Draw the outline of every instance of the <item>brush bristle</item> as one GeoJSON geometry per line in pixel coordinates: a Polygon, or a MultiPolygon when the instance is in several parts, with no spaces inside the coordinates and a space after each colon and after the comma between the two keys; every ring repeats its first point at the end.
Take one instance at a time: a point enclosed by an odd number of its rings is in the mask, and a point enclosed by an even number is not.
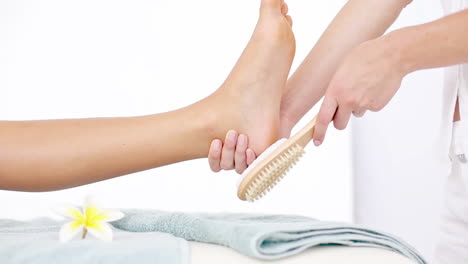
{"type": "Polygon", "coordinates": [[[247,201],[253,202],[261,198],[268,192],[284,177],[291,167],[295,165],[296,163],[304,153],[304,149],[300,145],[296,144],[296,145],[290,147],[286,150],[281,153],[278,157],[270,162],[267,167],[262,170],[256,178],[252,180],[247,188],[246,192],[245,197],[247,201]]]}

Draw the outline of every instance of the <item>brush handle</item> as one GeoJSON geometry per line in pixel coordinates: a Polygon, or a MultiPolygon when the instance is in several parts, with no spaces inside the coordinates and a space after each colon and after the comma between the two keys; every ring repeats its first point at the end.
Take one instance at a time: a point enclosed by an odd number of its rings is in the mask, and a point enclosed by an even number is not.
{"type": "Polygon", "coordinates": [[[297,142],[297,144],[298,144],[304,148],[306,147],[309,142],[313,139],[313,136],[317,119],[316,115],[308,124],[295,134],[293,138],[291,138],[291,140],[297,142]]]}

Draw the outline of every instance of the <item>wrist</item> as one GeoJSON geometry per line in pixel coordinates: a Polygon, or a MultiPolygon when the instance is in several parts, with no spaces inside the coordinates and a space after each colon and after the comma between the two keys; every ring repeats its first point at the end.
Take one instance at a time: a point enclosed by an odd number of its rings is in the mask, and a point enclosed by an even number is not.
{"type": "Polygon", "coordinates": [[[418,70],[417,63],[413,55],[414,53],[410,42],[411,38],[411,28],[404,28],[389,33],[381,37],[384,42],[386,47],[391,55],[393,62],[394,67],[404,76],[417,70],[418,70]]]}

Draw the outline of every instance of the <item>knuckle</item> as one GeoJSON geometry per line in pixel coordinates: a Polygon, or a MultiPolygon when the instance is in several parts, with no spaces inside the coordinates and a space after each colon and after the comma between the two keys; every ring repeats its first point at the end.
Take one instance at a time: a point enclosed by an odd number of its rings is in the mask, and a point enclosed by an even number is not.
{"type": "Polygon", "coordinates": [[[362,112],[368,110],[367,105],[363,103],[361,103],[357,104],[354,108],[354,110],[358,112],[362,112]]]}
{"type": "Polygon", "coordinates": [[[356,117],[362,117],[364,115],[365,111],[365,110],[360,109],[355,111],[354,110],[353,115],[356,117]]]}
{"type": "Polygon", "coordinates": [[[245,154],[243,153],[236,153],[235,158],[235,160],[236,164],[240,164],[245,163],[246,157],[245,159],[245,154]]]}
{"type": "Polygon", "coordinates": [[[377,112],[383,109],[385,105],[380,103],[375,100],[371,99],[369,99],[363,104],[363,108],[367,110],[374,111],[372,112],[377,112]]]}
{"type": "Polygon", "coordinates": [[[374,107],[372,105],[368,104],[365,105],[361,108],[363,109],[373,111],[374,107]]]}
{"type": "Polygon", "coordinates": [[[353,107],[356,106],[357,102],[357,100],[353,97],[348,97],[343,100],[345,102],[343,102],[345,106],[349,107],[353,107]]]}
{"type": "Polygon", "coordinates": [[[327,126],[329,121],[328,122],[328,118],[323,114],[322,114],[318,116],[317,120],[319,124],[323,126],[327,126]]]}
{"type": "Polygon", "coordinates": [[[229,151],[234,152],[235,148],[236,145],[232,142],[226,142],[226,143],[223,148],[223,150],[225,150],[229,151]]]}
{"type": "Polygon", "coordinates": [[[341,91],[345,90],[345,86],[343,81],[341,80],[343,79],[338,76],[336,74],[330,83],[330,86],[332,95],[337,95],[341,94],[341,91]]]}
{"type": "Polygon", "coordinates": [[[376,105],[374,109],[376,110],[374,111],[381,111],[384,107],[386,105],[376,105]]]}

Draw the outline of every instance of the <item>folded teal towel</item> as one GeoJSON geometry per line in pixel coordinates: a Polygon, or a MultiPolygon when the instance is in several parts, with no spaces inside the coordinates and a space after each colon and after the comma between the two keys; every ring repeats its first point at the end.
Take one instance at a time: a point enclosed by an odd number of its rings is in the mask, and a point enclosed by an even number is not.
{"type": "Polygon", "coordinates": [[[149,263],[180,264],[190,263],[189,247],[186,240],[217,244],[233,248],[245,255],[262,259],[278,259],[293,255],[311,247],[323,245],[338,245],[372,247],[387,249],[401,254],[421,264],[426,263],[420,255],[409,245],[393,236],[352,225],[321,221],[299,216],[218,213],[218,214],[161,212],[162,211],[124,210],[126,217],[112,224],[116,229],[113,242],[104,242],[92,239],[76,239],[64,244],[58,241],[58,232],[62,223],[44,219],[22,222],[7,220],[0,220],[0,263],[19,264],[91,263],[110,263],[114,264],[133,263],[145,264],[149,263]]]}
{"type": "Polygon", "coordinates": [[[144,232],[164,232],[188,240],[223,245],[237,250],[242,254],[262,259],[278,259],[293,255],[313,246],[326,245],[336,245],[370,247],[387,249],[401,254],[413,260],[417,263],[426,264],[425,260],[407,243],[393,236],[354,225],[330,222],[325,222],[301,216],[219,213],[215,214],[191,213],[174,213],[155,211],[131,210],[125,210],[126,217],[112,224],[116,227],[125,231],[144,232]]]}
{"type": "Polygon", "coordinates": [[[77,238],[66,243],[61,243],[58,236],[60,227],[63,223],[47,219],[38,219],[31,221],[23,222],[8,220],[0,220],[0,264],[108,264],[127,264],[131,263],[146,264],[162,263],[167,264],[185,264],[190,263],[189,245],[187,241],[169,234],[153,232],[149,233],[139,233],[115,230],[113,242],[105,242],[96,240],[89,236],[84,240],[77,238]]]}

